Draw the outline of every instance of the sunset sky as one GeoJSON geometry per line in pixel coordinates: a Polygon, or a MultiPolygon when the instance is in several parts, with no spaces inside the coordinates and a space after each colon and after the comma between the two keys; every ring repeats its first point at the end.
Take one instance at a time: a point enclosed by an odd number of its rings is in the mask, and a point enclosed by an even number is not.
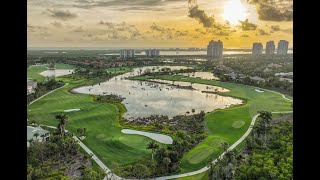
{"type": "Polygon", "coordinates": [[[28,39],[28,47],[139,47],[205,47],[211,39],[216,40],[222,40],[225,48],[251,48],[253,42],[261,42],[265,45],[268,40],[275,40],[276,46],[280,39],[289,40],[289,47],[293,47],[293,43],[292,0],[175,0],[28,0],[28,13],[27,17],[28,25],[27,31],[28,39]]]}

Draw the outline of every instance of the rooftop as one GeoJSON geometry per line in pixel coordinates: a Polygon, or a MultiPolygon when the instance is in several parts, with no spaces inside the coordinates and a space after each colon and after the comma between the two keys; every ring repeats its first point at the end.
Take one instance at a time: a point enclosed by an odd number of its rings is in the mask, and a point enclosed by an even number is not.
{"type": "Polygon", "coordinates": [[[37,137],[41,137],[41,135],[49,133],[49,131],[45,130],[40,127],[37,127],[27,126],[27,141],[33,139],[35,133],[37,133],[40,135],[37,137]]]}

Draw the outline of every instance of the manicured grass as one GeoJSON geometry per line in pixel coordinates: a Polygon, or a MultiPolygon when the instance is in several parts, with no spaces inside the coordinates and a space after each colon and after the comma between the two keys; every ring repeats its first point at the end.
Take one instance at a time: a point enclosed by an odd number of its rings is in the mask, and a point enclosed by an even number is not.
{"type": "MultiPolygon", "coordinates": [[[[33,79],[34,80],[38,82],[41,82],[45,80],[45,77],[39,74],[42,72],[47,70],[47,65],[42,65],[44,66],[31,66],[31,67],[27,69],[27,78],[33,79]]],[[[75,66],[66,64],[58,63],[60,64],[56,64],[55,68],[58,69],[75,69],[75,66]]]]}
{"type": "MultiPolygon", "coordinates": [[[[246,100],[246,104],[239,106],[226,109],[218,110],[206,114],[205,118],[209,136],[196,147],[185,154],[181,160],[181,164],[180,166],[183,173],[197,170],[207,165],[210,159],[218,157],[223,151],[223,150],[219,142],[219,138],[226,141],[230,145],[237,141],[248,129],[252,118],[259,110],[278,111],[286,111],[291,110],[291,102],[282,98],[281,95],[268,91],[262,93],[258,93],[255,91],[256,87],[231,83],[195,78],[181,76],[160,75],[151,78],[158,79],[191,82],[223,87],[231,91],[217,94],[234,97],[246,100]],[[242,127],[236,128],[233,127],[233,122],[242,121],[245,123],[242,127]],[[195,157],[199,158],[199,161],[194,161],[195,157]],[[205,151],[203,150],[207,150],[207,154],[202,155],[205,151]],[[208,152],[211,155],[207,156],[208,152]]],[[[143,76],[131,78],[137,80],[146,80],[150,77],[143,76]]]]}
{"type": "Polygon", "coordinates": [[[73,65],[59,63],[57,64],[55,64],[55,68],[58,69],[73,69],[77,68],[73,65]]]}
{"type": "MultiPolygon", "coordinates": [[[[151,151],[145,149],[146,146],[150,139],[142,136],[122,134],[120,125],[118,124],[117,117],[118,109],[113,104],[93,102],[91,95],[77,94],[71,94],[67,91],[75,86],[88,83],[88,80],[83,79],[75,80],[69,76],[58,78],[71,84],[49,95],[29,106],[30,112],[29,111],[30,120],[37,120],[40,124],[52,125],[56,126],[58,122],[54,119],[54,115],[66,109],[80,108],[80,111],[72,112],[68,112],[69,120],[67,128],[76,134],[76,129],[80,127],[87,127],[87,138],[83,141],[106,165],[112,169],[118,166],[131,163],[143,158],[151,158],[151,151]]],[[[258,110],[283,111],[291,110],[291,102],[284,99],[278,94],[268,91],[261,93],[257,93],[254,87],[210,80],[204,80],[197,78],[187,78],[183,76],[170,76],[164,75],[155,77],[160,79],[192,82],[224,87],[231,91],[218,94],[235,97],[246,100],[246,104],[226,109],[218,110],[206,114],[205,119],[209,136],[202,142],[183,156],[180,167],[183,173],[199,169],[207,165],[210,160],[219,156],[223,151],[221,145],[222,142],[226,142],[230,145],[237,141],[246,131],[250,125],[251,119],[257,112],[258,110]],[[234,128],[233,126],[236,121],[242,121],[245,123],[242,127],[234,128]]],[[[145,80],[149,78],[144,76],[133,78],[139,80],[145,80]]],[[[197,174],[195,177],[199,179],[197,174]]]]}
{"type": "Polygon", "coordinates": [[[127,135],[122,133],[117,120],[117,107],[111,104],[94,102],[92,97],[90,95],[78,94],[71,94],[67,91],[75,84],[69,84],[69,85],[41,99],[28,107],[30,120],[35,120],[41,124],[57,126],[58,122],[54,117],[55,114],[62,112],[67,109],[79,108],[82,110],[66,113],[69,118],[66,128],[77,135],[77,128],[87,128],[87,138],[82,141],[110,168],[114,168],[118,165],[122,165],[134,162],[142,158],[151,158],[151,151],[146,150],[146,146],[150,139],[143,136],[133,135],[127,135]]]}
{"type": "Polygon", "coordinates": [[[232,127],[236,128],[240,128],[246,123],[244,121],[234,121],[232,125],[232,127]]]}
{"type": "Polygon", "coordinates": [[[42,72],[48,69],[46,69],[46,66],[33,66],[28,68],[27,69],[27,78],[34,80],[38,82],[41,82],[45,80],[45,77],[39,74],[42,72]]]}

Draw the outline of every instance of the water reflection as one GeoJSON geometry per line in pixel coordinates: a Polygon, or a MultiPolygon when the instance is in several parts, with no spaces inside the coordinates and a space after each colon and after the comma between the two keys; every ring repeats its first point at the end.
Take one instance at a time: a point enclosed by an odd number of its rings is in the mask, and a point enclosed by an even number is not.
{"type": "Polygon", "coordinates": [[[171,68],[172,70],[185,69],[190,67],[178,66],[163,66],[159,67],[153,66],[150,67],[136,68],[133,71],[116,77],[98,85],[81,87],[73,90],[79,93],[100,95],[105,94],[114,94],[126,98],[123,102],[128,110],[124,116],[129,120],[130,120],[140,117],[147,117],[156,114],[166,115],[170,118],[177,115],[186,114],[187,111],[191,112],[192,109],[195,109],[195,113],[199,113],[201,110],[208,112],[218,108],[224,108],[233,104],[239,104],[243,101],[229,97],[225,97],[214,94],[203,93],[200,91],[206,91],[207,87],[214,91],[227,91],[226,89],[218,87],[202,85],[203,84],[192,84],[193,90],[188,89],[184,89],[185,87],[180,88],[170,85],[173,84],[183,86],[188,86],[192,85],[188,82],[171,82],[173,81],[166,82],[162,80],[153,80],[158,82],[145,82],[133,81],[126,79],[128,77],[137,75],[150,70],[155,72],[159,71],[163,68],[171,68]],[[159,83],[170,83],[168,84],[161,84],[159,83]]]}

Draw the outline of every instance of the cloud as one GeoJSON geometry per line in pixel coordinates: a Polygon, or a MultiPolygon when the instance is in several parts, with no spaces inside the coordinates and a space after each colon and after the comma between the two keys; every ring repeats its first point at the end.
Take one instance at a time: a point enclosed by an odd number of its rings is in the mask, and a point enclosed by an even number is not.
{"type": "Polygon", "coordinates": [[[261,35],[271,35],[262,29],[258,29],[258,34],[257,32],[256,36],[261,35]]]}
{"type": "Polygon", "coordinates": [[[238,21],[240,22],[240,26],[239,26],[243,31],[254,30],[257,28],[257,25],[253,23],[249,22],[249,20],[247,19],[244,21],[238,21]]]}
{"type": "Polygon", "coordinates": [[[150,11],[148,10],[157,11],[162,11],[166,9],[167,8],[163,7],[169,3],[180,2],[186,1],[184,0],[102,0],[94,1],[82,0],[78,0],[74,6],[79,8],[83,8],[87,9],[97,7],[111,7],[118,10],[125,11],[150,11]]]}
{"type": "Polygon", "coordinates": [[[189,11],[189,15],[187,15],[191,18],[193,18],[195,19],[205,27],[207,28],[214,27],[215,21],[214,16],[211,16],[209,17],[204,10],[200,10],[198,6],[199,5],[193,5],[195,6],[190,6],[189,11]]]}
{"type": "Polygon", "coordinates": [[[62,11],[64,10],[48,9],[47,10],[46,14],[47,13],[48,13],[50,17],[56,18],[61,20],[65,20],[63,21],[76,18],[78,16],[75,14],[68,11],[70,10],[62,11]]]}
{"type": "Polygon", "coordinates": [[[272,32],[279,31],[281,30],[279,25],[275,25],[270,27],[272,32]]]}
{"type": "Polygon", "coordinates": [[[179,30],[175,32],[175,36],[179,37],[184,36],[186,36],[190,33],[187,31],[179,31],[179,30]]]}
{"type": "Polygon", "coordinates": [[[57,28],[62,28],[63,27],[62,23],[55,21],[50,24],[57,28]]]}
{"type": "Polygon", "coordinates": [[[260,20],[271,21],[292,21],[293,17],[293,0],[246,0],[250,3],[256,5],[257,8],[257,12],[260,20]]]}

